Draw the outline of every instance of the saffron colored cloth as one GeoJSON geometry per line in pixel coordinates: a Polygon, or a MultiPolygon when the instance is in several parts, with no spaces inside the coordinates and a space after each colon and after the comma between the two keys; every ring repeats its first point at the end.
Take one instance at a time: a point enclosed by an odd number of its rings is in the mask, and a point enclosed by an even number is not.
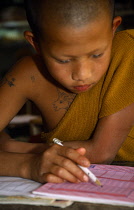
{"type": "MultiPolygon", "coordinates": [[[[117,32],[114,37],[111,58],[110,64],[107,72],[95,86],[90,90],[86,92],[78,94],[77,95],[68,110],[55,129],[47,133],[43,132],[42,135],[43,141],[51,142],[54,137],[58,138],[64,141],[72,141],[77,140],[81,141],[90,139],[91,138],[97,124],[98,120],[102,118],[113,114],[123,109],[133,103],[134,103],[134,29],[117,32]]],[[[117,161],[134,161],[134,127],[133,127],[127,137],[125,141],[119,151],[115,159],[117,161]]]]}

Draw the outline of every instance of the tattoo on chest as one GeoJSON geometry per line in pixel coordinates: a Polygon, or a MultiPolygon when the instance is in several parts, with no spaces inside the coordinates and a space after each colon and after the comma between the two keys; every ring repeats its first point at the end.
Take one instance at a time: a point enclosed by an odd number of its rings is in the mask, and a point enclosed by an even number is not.
{"type": "Polygon", "coordinates": [[[15,78],[7,79],[6,77],[4,78],[0,81],[0,86],[1,88],[4,84],[8,84],[9,87],[15,86],[14,81],[15,83],[15,78]]]}
{"type": "Polygon", "coordinates": [[[76,95],[77,94],[62,92],[61,90],[57,89],[58,97],[57,95],[57,100],[53,102],[52,106],[53,104],[54,111],[60,111],[62,109],[68,110],[69,107],[73,101],[76,95]]]}

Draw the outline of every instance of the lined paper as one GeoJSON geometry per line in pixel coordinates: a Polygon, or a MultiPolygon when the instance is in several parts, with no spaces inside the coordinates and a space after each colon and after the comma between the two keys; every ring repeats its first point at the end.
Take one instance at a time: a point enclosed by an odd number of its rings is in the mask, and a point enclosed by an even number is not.
{"type": "Polygon", "coordinates": [[[99,179],[103,185],[103,187],[98,186],[93,183],[89,182],[87,183],[83,182],[76,184],[67,182],[58,184],[48,183],[44,185],[33,191],[34,194],[42,195],[56,198],[60,199],[64,199],[85,202],[105,203],[108,204],[119,205],[134,206],[134,168],[132,167],[121,166],[107,165],[91,165],[89,168],[99,179]]]}

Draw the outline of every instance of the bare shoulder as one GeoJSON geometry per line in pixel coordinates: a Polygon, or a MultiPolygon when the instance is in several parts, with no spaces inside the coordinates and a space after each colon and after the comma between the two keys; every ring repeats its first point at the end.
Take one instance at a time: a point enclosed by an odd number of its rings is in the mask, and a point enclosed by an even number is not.
{"type": "Polygon", "coordinates": [[[38,81],[40,81],[45,82],[45,78],[41,72],[42,72],[43,65],[40,58],[39,57],[35,55],[36,56],[28,56],[23,58],[18,61],[13,66],[8,72],[5,76],[0,82],[0,87],[13,87],[13,86],[18,90],[19,88],[20,92],[24,92],[31,95],[32,93],[33,95],[33,91],[34,87],[36,90],[36,85],[38,81]],[[30,91],[31,89],[31,93],[30,91]]]}
{"type": "Polygon", "coordinates": [[[41,59],[37,56],[26,56],[15,63],[12,68],[11,68],[6,76],[8,76],[12,74],[12,75],[16,75],[18,77],[23,77],[23,76],[28,79],[31,78],[32,74],[40,75],[40,71],[39,67],[40,69],[42,65],[41,63],[41,59]]]}

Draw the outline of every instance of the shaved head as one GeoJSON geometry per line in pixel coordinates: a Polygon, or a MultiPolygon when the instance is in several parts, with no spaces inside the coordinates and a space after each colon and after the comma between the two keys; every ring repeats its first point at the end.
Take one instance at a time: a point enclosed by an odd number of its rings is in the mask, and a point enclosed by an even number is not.
{"type": "Polygon", "coordinates": [[[47,26],[49,24],[57,24],[60,26],[66,26],[81,27],[86,24],[98,19],[101,17],[106,17],[103,15],[109,15],[112,24],[112,20],[114,15],[114,0],[24,0],[25,4],[26,13],[29,24],[33,32],[38,39],[41,36],[42,32],[47,26]]]}

